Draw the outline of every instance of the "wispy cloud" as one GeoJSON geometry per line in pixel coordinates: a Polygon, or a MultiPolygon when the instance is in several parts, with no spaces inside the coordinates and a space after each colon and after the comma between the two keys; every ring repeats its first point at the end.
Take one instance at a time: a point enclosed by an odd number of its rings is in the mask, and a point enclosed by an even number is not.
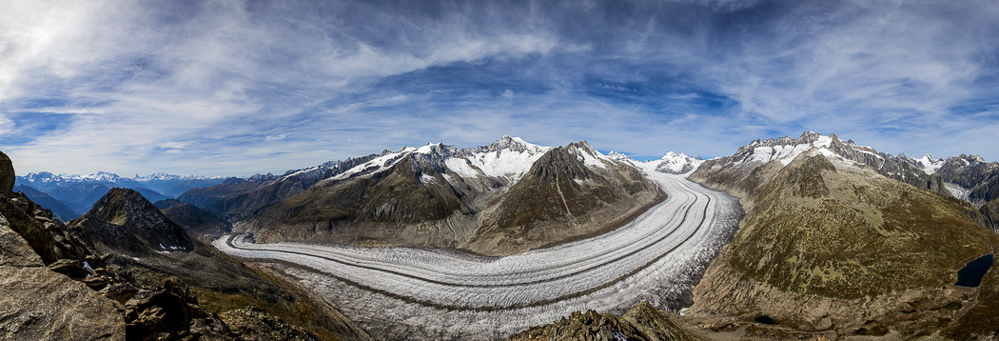
{"type": "Polygon", "coordinates": [[[706,156],[725,155],[753,138],[798,134],[803,130],[833,132],[893,153],[948,155],[973,152],[998,160],[993,133],[999,126],[999,103],[995,96],[999,73],[999,5],[980,2],[961,3],[744,1],[590,2],[512,1],[340,1],[264,2],[224,1],[142,3],[118,1],[63,2],[16,1],[0,17],[0,147],[14,158],[19,173],[44,170],[83,173],[106,170],[127,174],[160,171],[214,175],[241,175],[308,166],[331,160],[436,141],[463,146],[486,144],[507,132],[550,146],[587,138],[596,147],[652,156],[672,149],[706,156]]]}

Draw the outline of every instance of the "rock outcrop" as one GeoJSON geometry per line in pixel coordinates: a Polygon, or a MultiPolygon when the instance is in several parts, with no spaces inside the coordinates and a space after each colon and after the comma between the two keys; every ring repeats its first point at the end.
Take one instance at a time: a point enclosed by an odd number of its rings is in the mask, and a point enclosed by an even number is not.
{"type": "Polygon", "coordinates": [[[622,316],[618,317],[611,314],[600,314],[591,310],[584,313],[576,312],[567,317],[548,325],[535,327],[511,337],[511,341],[546,340],[556,340],[561,341],[580,340],[605,341],[628,340],[692,341],[700,339],[682,328],[671,320],[669,313],[658,311],[647,303],[643,302],[635,306],[622,316]]]}
{"type": "Polygon", "coordinates": [[[32,248],[19,234],[12,230],[6,218],[0,215],[0,294],[0,335],[0,339],[13,340],[125,340],[125,324],[122,317],[120,305],[103,297],[83,283],[48,269],[32,248]]]}
{"type": "Polygon", "coordinates": [[[0,195],[10,196],[16,179],[16,175],[10,158],[0,150],[0,195]]]}

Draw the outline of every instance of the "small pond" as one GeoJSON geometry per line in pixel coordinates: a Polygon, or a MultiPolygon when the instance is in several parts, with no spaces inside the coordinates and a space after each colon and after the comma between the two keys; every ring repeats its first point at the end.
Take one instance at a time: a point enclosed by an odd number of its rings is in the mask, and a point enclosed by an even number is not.
{"type": "Polygon", "coordinates": [[[993,266],[994,256],[991,254],[987,254],[968,263],[965,267],[958,271],[958,279],[955,285],[957,286],[972,287],[978,287],[986,273],[993,266]]]}

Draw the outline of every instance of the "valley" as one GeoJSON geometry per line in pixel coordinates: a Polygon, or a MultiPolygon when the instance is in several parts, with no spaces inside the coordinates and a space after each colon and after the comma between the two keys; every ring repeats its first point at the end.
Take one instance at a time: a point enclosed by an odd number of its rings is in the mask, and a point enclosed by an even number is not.
{"type": "Polygon", "coordinates": [[[405,335],[429,339],[489,339],[507,336],[531,326],[551,322],[567,312],[591,309],[621,313],[639,302],[648,301],[659,307],[677,310],[690,304],[690,292],[709,262],[734,233],[742,214],[735,198],[707,189],[678,175],[655,172],[650,170],[648,174],[667,195],[667,199],[616,230],[591,238],[503,257],[485,257],[446,249],[401,247],[374,248],[342,245],[287,242],[256,245],[248,234],[228,235],[212,243],[219,249],[234,256],[268,263],[314,290],[377,338],[396,339],[405,335]]]}

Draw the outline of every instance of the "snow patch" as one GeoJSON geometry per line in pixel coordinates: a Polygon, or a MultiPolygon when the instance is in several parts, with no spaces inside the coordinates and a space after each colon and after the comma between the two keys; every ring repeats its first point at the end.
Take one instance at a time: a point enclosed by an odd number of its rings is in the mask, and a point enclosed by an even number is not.
{"type": "Polygon", "coordinates": [[[428,184],[432,184],[436,182],[436,180],[434,177],[424,173],[425,174],[421,174],[420,180],[421,184],[425,185],[428,184]]]}
{"type": "MultiPolygon", "coordinates": [[[[524,151],[519,151],[512,149],[499,149],[495,151],[476,152],[467,158],[467,162],[463,166],[468,168],[460,172],[454,168],[451,169],[463,177],[477,177],[479,172],[477,172],[468,165],[469,164],[481,170],[481,174],[491,177],[505,177],[515,181],[520,179],[542,155],[551,149],[550,147],[543,147],[524,142],[521,138],[513,137],[512,140],[520,144],[524,151]]],[[[452,163],[447,163],[448,167],[452,167],[452,163]]],[[[457,160],[463,162],[466,160],[457,160]]]]}
{"type": "Polygon", "coordinates": [[[440,143],[433,144],[431,143],[419,148],[415,150],[416,153],[423,154],[429,154],[433,153],[435,149],[439,149],[442,144],[440,143]]]}

